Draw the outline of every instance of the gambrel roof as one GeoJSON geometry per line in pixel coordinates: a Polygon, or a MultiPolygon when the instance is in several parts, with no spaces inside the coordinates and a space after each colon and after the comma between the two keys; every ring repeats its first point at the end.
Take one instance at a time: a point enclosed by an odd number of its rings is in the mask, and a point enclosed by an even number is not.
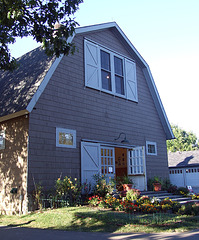
{"type": "Polygon", "coordinates": [[[0,96],[1,101],[0,110],[0,119],[4,120],[5,119],[14,117],[18,115],[22,115],[29,112],[26,109],[29,103],[38,89],[40,85],[50,68],[52,64],[55,59],[54,57],[49,57],[46,55],[41,47],[39,47],[28,53],[19,58],[18,61],[19,66],[16,70],[12,72],[8,71],[0,71],[0,96]]]}
{"type": "MultiPolygon", "coordinates": [[[[31,112],[59,63],[63,56],[59,58],[48,58],[40,47],[30,52],[19,58],[20,67],[12,73],[8,72],[0,72],[0,92],[1,96],[0,117],[0,122],[11,118],[31,112]]],[[[97,31],[105,29],[109,29],[115,33],[115,34],[135,60],[141,67],[149,88],[163,127],[166,134],[167,139],[171,139],[174,138],[171,128],[162,103],[149,67],[148,65],[120,28],[115,22],[108,23],[76,28],[75,34],[67,40],[71,43],[75,35],[80,34],[97,31]]]]}

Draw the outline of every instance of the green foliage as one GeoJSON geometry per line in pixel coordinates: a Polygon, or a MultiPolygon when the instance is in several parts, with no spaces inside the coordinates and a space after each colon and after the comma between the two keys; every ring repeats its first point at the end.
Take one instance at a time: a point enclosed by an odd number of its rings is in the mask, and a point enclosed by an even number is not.
{"type": "Polygon", "coordinates": [[[147,187],[149,191],[153,191],[154,189],[153,183],[154,185],[154,183],[158,183],[162,184],[163,183],[162,179],[158,176],[154,176],[154,177],[148,179],[147,182],[147,187]]]}
{"type": "Polygon", "coordinates": [[[175,139],[167,141],[167,150],[171,152],[182,151],[188,151],[197,150],[198,148],[197,144],[197,139],[196,135],[195,135],[191,132],[187,132],[184,130],[180,128],[176,125],[172,125],[171,127],[175,137],[175,139]]]}
{"type": "Polygon", "coordinates": [[[117,177],[116,180],[116,186],[119,191],[121,191],[123,189],[123,185],[126,184],[130,184],[134,185],[132,178],[131,178],[127,175],[123,175],[125,176],[117,177]]]}
{"type": "Polygon", "coordinates": [[[118,180],[120,180],[122,184],[133,184],[133,180],[127,175],[125,175],[118,180]]]}
{"type": "Polygon", "coordinates": [[[131,190],[127,191],[126,195],[126,199],[130,201],[138,200],[138,199],[140,195],[140,191],[137,189],[129,189],[131,190]]]}
{"type": "Polygon", "coordinates": [[[182,205],[181,206],[179,210],[178,211],[179,214],[187,215],[191,215],[198,216],[199,214],[199,204],[197,203],[189,202],[191,203],[189,203],[182,205]]]}
{"type": "Polygon", "coordinates": [[[44,1],[36,0],[26,0],[28,1],[20,0],[0,0],[0,69],[8,70],[12,70],[16,68],[16,61],[11,55],[9,51],[8,45],[15,42],[16,37],[23,37],[32,36],[37,42],[42,43],[46,53],[51,56],[54,54],[58,57],[62,54],[68,54],[70,50],[74,51],[73,46],[66,42],[68,38],[73,35],[77,22],[71,16],[75,13],[78,8],[78,5],[84,1],[82,0],[48,0],[44,1]],[[54,30],[55,23],[58,23],[56,28],[54,30]]]}
{"type": "Polygon", "coordinates": [[[180,188],[177,188],[176,194],[181,194],[179,195],[187,196],[189,194],[189,190],[187,188],[183,187],[178,187],[180,188]]]}
{"type": "Polygon", "coordinates": [[[103,201],[102,198],[97,195],[93,195],[95,196],[92,196],[89,198],[88,203],[90,206],[95,207],[99,205],[101,201],[102,202],[103,201]]]}
{"type": "Polygon", "coordinates": [[[172,184],[171,185],[170,179],[166,178],[164,180],[163,178],[162,185],[162,190],[166,190],[166,191],[170,188],[172,184]]]}
{"type": "Polygon", "coordinates": [[[110,208],[115,211],[116,210],[121,211],[119,210],[123,210],[123,208],[121,204],[121,201],[118,199],[110,195],[108,195],[104,200],[104,208],[110,208]]]}
{"type": "Polygon", "coordinates": [[[67,198],[69,199],[71,204],[75,205],[80,197],[81,193],[82,187],[77,179],[77,178],[72,179],[71,177],[64,176],[66,177],[62,180],[59,177],[56,181],[56,183],[55,185],[56,191],[60,198],[67,198]]]}
{"type": "Polygon", "coordinates": [[[41,209],[42,211],[42,192],[43,188],[41,184],[42,183],[39,183],[35,184],[35,189],[33,193],[33,198],[34,196],[37,205],[40,211],[41,209]]]}
{"type": "Polygon", "coordinates": [[[115,188],[115,184],[114,180],[110,179],[112,178],[107,179],[106,176],[102,175],[103,176],[99,175],[94,175],[93,177],[96,183],[94,189],[94,194],[99,196],[100,197],[104,197],[108,194],[112,194],[115,188]]]}
{"type": "Polygon", "coordinates": [[[192,194],[191,198],[192,196],[192,199],[199,199],[199,194],[192,194]]]}

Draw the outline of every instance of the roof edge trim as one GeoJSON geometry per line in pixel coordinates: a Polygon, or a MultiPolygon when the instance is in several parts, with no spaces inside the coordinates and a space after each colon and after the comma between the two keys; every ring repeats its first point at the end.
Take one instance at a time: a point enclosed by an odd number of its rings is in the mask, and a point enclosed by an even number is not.
{"type": "Polygon", "coordinates": [[[26,110],[22,110],[8,115],[6,115],[2,117],[0,117],[0,122],[3,122],[14,118],[19,117],[30,113],[26,110]]]}

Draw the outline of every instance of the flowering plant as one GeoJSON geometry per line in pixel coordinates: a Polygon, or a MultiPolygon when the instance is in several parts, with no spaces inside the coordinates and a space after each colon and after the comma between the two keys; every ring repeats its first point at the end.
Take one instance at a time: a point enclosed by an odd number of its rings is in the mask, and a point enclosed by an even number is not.
{"type": "Polygon", "coordinates": [[[122,210],[122,208],[121,201],[118,199],[112,196],[108,195],[105,199],[104,201],[105,205],[105,207],[110,208],[112,208],[114,210],[122,210]]]}
{"type": "Polygon", "coordinates": [[[97,196],[99,195],[95,195],[91,197],[90,197],[88,201],[89,205],[96,207],[97,206],[103,201],[102,197],[97,196]]]}
{"type": "Polygon", "coordinates": [[[150,203],[150,198],[148,196],[145,195],[141,196],[138,200],[138,204],[140,205],[144,203],[150,203]]]}
{"type": "Polygon", "coordinates": [[[63,180],[62,181],[59,177],[56,181],[55,188],[56,186],[56,191],[61,198],[68,197],[70,199],[71,203],[76,203],[78,199],[80,196],[82,187],[81,187],[79,182],[76,177],[73,179],[70,177],[65,176],[63,180]]]}
{"type": "Polygon", "coordinates": [[[140,194],[140,190],[133,188],[134,189],[129,189],[131,190],[127,191],[126,195],[126,199],[132,201],[137,200],[139,198],[140,194]]]}
{"type": "Polygon", "coordinates": [[[156,206],[152,205],[154,204],[148,203],[143,203],[143,204],[139,206],[139,211],[141,211],[143,213],[153,213],[161,211],[160,210],[160,208],[156,206]]]}
{"type": "Polygon", "coordinates": [[[139,205],[138,207],[137,203],[134,203],[130,201],[126,200],[122,202],[122,206],[124,211],[128,213],[134,213],[139,211],[139,205]]]}
{"type": "Polygon", "coordinates": [[[93,177],[96,183],[95,187],[94,188],[94,193],[100,196],[100,197],[104,197],[108,194],[112,194],[115,187],[115,183],[114,182],[111,178],[107,179],[105,175],[99,176],[101,175],[94,175],[93,177]]]}
{"type": "Polygon", "coordinates": [[[191,198],[192,196],[192,199],[199,199],[199,194],[192,194],[191,198]]]}

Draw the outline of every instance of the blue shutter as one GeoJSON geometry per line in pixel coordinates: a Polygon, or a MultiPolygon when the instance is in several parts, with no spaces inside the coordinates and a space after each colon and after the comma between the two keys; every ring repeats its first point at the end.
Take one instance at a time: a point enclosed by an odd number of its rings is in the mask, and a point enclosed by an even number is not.
{"type": "Polygon", "coordinates": [[[100,89],[100,61],[99,50],[98,46],[86,40],[85,40],[84,44],[85,60],[85,86],[92,87],[90,88],[100,89]]]}
{"type": "Polygon", "coordinates": [[[136,71],[136,67],[135,63],[127,59],[125,59],[125,69],[126,83],[127,95],[127,99],[137,102],[138,102],[137,85],[136,71]]]}

